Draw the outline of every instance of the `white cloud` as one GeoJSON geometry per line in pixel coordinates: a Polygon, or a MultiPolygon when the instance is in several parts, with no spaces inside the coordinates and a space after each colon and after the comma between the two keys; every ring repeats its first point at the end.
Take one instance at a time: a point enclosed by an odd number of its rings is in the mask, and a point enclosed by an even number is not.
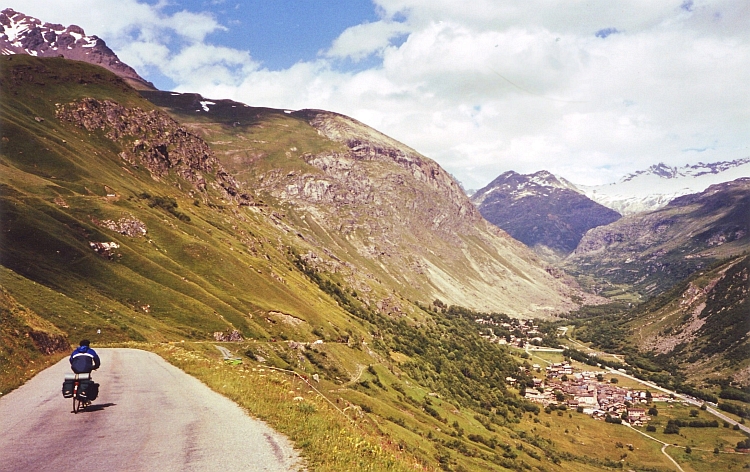
{"type": "Polygon", "coordinates": [[[355,61],[358,61],[374,53],[382,52],[390,43],[391,39],[408,31],[408,28],[404,24],[391,21],[380,21],[376,22],[360,24],[345,30],[339,37],[335,39],[331,47],[326,53],[326,57],[337,58],[349,58],[355,61]]]}
{"type": "Polygon", "coordinates": [[[750,121],[750,95],[745,91],[750,80],[750,12],[744,0],[695,0],[691,2],[586,2],[578,0],[474,1],[469,4],[448,0],[375,0],[382,20],[346,29],[318,59],[276,71],[259,68],[242,44],[229,48],[206,44],[207,34],[224,28],[210,14],[182,12],[166,16],[162,4],[150,6],[132,0],[55,3],[35,0],[9,1],[11,7],[40,18],[77,24],[105,38],[125,62],[158,71],[173,80],[179,90],[198,92],[209,98],[232,98],[252,105],[285,108],[322,108],[351,115],[433,158],[470,188],[482,187],[503,171],[533,172],[544,168],[581,184],[603,183],[662,161],[671,165],[733,159],[750,155],[747,132],[750,121]],[[375,67],[355,72],[337,69],[342,57],[356,61],[372,56],[380,58],[375,67]],[[607,29],[618,33],[595,35],[607,29]]]}

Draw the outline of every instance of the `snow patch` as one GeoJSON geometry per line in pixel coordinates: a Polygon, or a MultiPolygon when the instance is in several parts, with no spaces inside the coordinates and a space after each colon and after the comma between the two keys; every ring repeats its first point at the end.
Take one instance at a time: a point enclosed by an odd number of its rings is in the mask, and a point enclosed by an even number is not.
{"type": "Polygon", "coordinates": [[[208,106],[209,105],[215,105],[215,102],[209,101],[201,101],[199,102],[204,112],[209,112],[210,110],[208,106]]]}

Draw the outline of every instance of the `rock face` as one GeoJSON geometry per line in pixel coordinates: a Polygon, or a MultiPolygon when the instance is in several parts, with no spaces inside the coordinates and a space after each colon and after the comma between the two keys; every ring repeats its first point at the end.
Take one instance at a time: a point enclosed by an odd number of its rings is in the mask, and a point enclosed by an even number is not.
{"type": "Polygon", "coordinates": [[[572,184],[545,171],[529,175],[523,175],[510,171],[499,176],[495,180],[472,196],[472,201],[486,219],[528,246],[546,254],[550,249],[553,253],[563,256],[570,254],[576,247],[583,236],[589,229],[611,223],[620,218],[620,214],[593,201],[578,191],[572,184]]]}
{"type": "Polygon", "coordinates": [[[75,25],[66,27],[59,24],[43,23],[39,20],[6,7],[0,14],[0,54],[4,55],[17,54],[27,54],[39,57],[63,57],[67,59],[82,61],[101,66],[115,73],[136,88],[154,89],[153,84],[140,77],[135,70],[126,64],[121,62],[115,53],[106,45],[104,41],[96,36],[86,36],[83,29],[75,25]]]}
{"type": "Polygon", "coordinates": [[[165,113],[157,110],[147,111],[140,108],[127,108],[108,100],[101,101],[90,98],[57,107],[57,117],[61,120],[71,122],[89,131],[101,130],[107,138],[130,149],[119,154],[123,159],[132,165],[144,164],[155,178],[163,178],[172,170],[180,177],[191,183],[199,190],[205,192],[208,184],[203,174],[215,175],[217,187],[227,199],[234,200],[241,205],[248,205],[252,202],[250,196],[240,191],[234,178],[228,174],[206,143],[202,139],[188,131],[165,113]]]}
{"type": "Polygon", "coordinates": [[[709,265],[714,261],[742,253],[750,247],[750,178],[741,178],[734,181],[712,186],[702,193],[677,198],[660,210],[627,216],[610,225],[594,228],[586,234],[574,252],[565,261],[566,267],[574,272],[591,273],[614,284],[628,284],[647,294],[655,294],[686,278],[695,271],[709,265]]]}

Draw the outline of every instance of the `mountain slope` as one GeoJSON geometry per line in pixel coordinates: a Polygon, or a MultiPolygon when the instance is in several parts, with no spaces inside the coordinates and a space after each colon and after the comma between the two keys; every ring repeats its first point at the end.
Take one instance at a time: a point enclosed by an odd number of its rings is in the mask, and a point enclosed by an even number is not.
{"type": "Polygon", "coordinates": [[[591,274],[612,284],[625,284],[646,295],[657,294],[684,279],[694,272],[719,260],[739,254],[750,249],[750,178],[742,178],[734,181],[712,186],[702,193],[677,198],[660,210],[627,216],[612,224],[592,229],[586,234],[575,251],[565,260],[565,267],[576,274],[591,274]]]}
{"type": "MultiPolygon", "coordinates": [[[[333,266],[365,298],[375,282],[407,298],[428,303],[436,298],[446,303],[519,315],[542,316],[572,307],[568,297],[579,292],[566,281],[554,279],[533,253],[484,221],[457,184],[437,164],[409,148],[348,117],[318,110],[288,111],[253,108],[235,102],[203,99],[199,96],[160,92],[143,92],[144,96],[166,109],[212,145],[223,165],[254,191],[254,198],[272,208],[280,217],[278,222],[291,228],[305,240],[325,251],[316,251],[316,265],[333,266]]],[[[370,300],[398,313],[404,304],[391,296],[386,300],[370,300]]]]}
{"type": "Polygon", "coordinates": [[[0,55],[26,54],[38,57],[64,57],[68,59],[82,61],[101,66],[113,72],[122,78],[133,87],[143,89],[154,89],[154,85],[140,77],[135,70],[126,64],[122,63],[113,51],[106,45],[104,41],[96,36],[87,36],[80,26],[72,25],[65,27],[59,24],[43,23],[39,20],[9,8],[0,11],[0,55]]]}
{"type": "Polygon", "coordinates": [[[745,255],[736,257],[709,270],[702,271],[658,299],[646,305],[634,319],[627,324],[637,345],[643,350],[672,359],[686,372],[689,378],[700,383],[710,379],[719,380],[727,376],[732,377],[735,382],[746,384],[750,378],[750,300],[749,293],[750,289],[750,256],[745,255]]]}
{"type": "Polygon", "coordinates": [[[21,55],[5,57],[2,72],[2,214],[1,264],[7,269],[1,283],[21,303],[67,332],[95,337],[95,330],[101,328],[107,340],[208,338],[215,331],[239,330],[245,336],[269,338],[285,333],[303,338],[318,326],[345,325],[346,316],[333,300],[319,297],[319,288],[298,271],[290,270],[287,239],[239,190],[205,143],[142,98],[119,78],[97,67],[58,58],[41,59],[21,55]],[[279,323],[274,318],[283,314],[305,321],[296,325],[279,323]]]}
{"type": "Polygon", "coordinates": [[[618,213],[595,202],[583,195],[571,184],[545,171],[529,175],[521,175],[511,171],[503,174],[472,196],[472,201],[486,219],[528,246],[543,252],[550,250],[554,253],[563,256],[570,254],[576,247],[586,231],[594,227],[612,223],[621,217],[618,213]]]}
{"type": "Polygon", "coordinates": [[[710,186],[744,177],[750,177],[750,157],[727,162],[703,163],[678,167],[671,167],[662,163],[652,166],[648,169],[624,177],[617,183],[595,186],[576,186],[591,199],[624,215],[645,211],[651,211],[661,208],[676,197],[703,192],[710,186]]]}

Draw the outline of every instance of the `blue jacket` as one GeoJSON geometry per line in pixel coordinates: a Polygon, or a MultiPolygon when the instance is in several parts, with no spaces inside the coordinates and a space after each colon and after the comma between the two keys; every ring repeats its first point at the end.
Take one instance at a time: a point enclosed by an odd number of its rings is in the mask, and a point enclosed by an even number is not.
{"type": "Polygon", "coordinates": [[[81,346],[72,352],[69,360],[71,365],[72,370],[76,373],[89,373],[100,366],[100,358],[94,350],[87,346],[81,346]]]}

